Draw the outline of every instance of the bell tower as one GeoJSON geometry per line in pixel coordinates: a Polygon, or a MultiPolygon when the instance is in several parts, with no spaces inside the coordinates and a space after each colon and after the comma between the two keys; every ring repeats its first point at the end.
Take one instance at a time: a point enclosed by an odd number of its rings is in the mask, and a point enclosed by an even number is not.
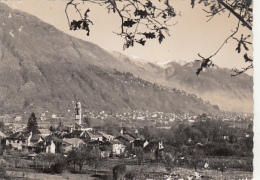
{"type": "Polygon", "coordinates": [[[82,103],[78,102],[76,104],[75,111],[76,109],[75,120],[78,121],[79,124],[81,124],[81,104],[82,103]]]}

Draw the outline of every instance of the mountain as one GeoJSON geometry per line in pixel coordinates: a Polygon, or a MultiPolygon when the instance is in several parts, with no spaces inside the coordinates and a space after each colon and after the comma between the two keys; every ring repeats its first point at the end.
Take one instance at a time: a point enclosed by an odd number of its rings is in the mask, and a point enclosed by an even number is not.
{"type": "Polygon", "coordinates": [[[242,74],[231,78],[232,70],[223,68],[220,68],[216,66],[209,68],[204,72],[200,73],[200,75],[196,76],[196,71],[200,65],[201,62],[195,61],[196,62],[191,62],[181,65],[175,62],[168,63],[166,67],[163,71],[164,79],[165,80],[164,84],[173,86],[177,88],[183,89],[189,93],[193,93],[202,98],[203,100],[211,102],[213,104],[217,104],[221,108],[229,111],[244,112],[253,112],[253,77],[246,74],[242,74]]]}
{"type": "Polygon", "coordinates": [[[69,109],[74,108],[72,101],[81,101],[84,109],[88,109],[92,111],[101,111],[144,110],[183,113],[189,112],[193,114],[200,114],[204,112],[213,115],[220,114],[218,107],[210,104],[193,95],[177,89],[160,86],[142,79],[145,75],[144,71],[150,72],[152,77],[156,77],[157,73],[161,73],[164,69],[151,63],[146,63],[150,66],[135,63],[131,60],[115,58],[115,54],[113,55],[94,44],[72,37],[58,30],[52,26],[31,15],[17,10],[13,10],[0,2],[0,19],[2,20],[0,26],[0,59],[1,63],[0,70],[0,110],[3,112],[33,111],[40,112],[47,110],[54,112],[65,112],[69,109]],[[130,74],[128,71],[138,71],[137,75],[130,74]],[[140,79],[139,75],[143,75],[140,79]]]}
{"type": "Polygon", "coordinates": [[[196,71],[200,66],[201,62],[197,61],[192,62],[184,61],[174,61],[170,60],[165,62],[153,63],[155,64],[145,61],[139,61],[130,57],[127,57],[123,55],[115,54],[113,51],[112,55],[120,61],[129,62],[126,66],[122,65],[120,69],[126,69],[130,72],[137,75],[142,78],[149,81],[154,82],[161,85],[172,87],[183,90],[189,93],[194,94],[204,100],[217,105],[224,110],[238,112],[246,112],[253,113],[253,77],[246,74],[242,74],[235,77],[231,77],[232,70],[216,66],[208,68],[205,72],[201,72],[197,77],[196,71]]]}

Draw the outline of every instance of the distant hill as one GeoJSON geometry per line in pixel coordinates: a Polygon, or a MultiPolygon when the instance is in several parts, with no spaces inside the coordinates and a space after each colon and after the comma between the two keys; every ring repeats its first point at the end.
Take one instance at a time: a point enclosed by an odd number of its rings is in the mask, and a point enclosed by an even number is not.
{"type": "Polygon", "coordinates": [[[217,107],[203,101],[195,95],[189,94],[184,91],[177,90],[178,86],[170,84],[172,88],[164,88],[153,83],[165,80],[159,84],[166,84],[174,79],[171,73],[166,73],[166,69],[157,65],[150,63],[139,64],[134,61],[126,59],[122,59],[119,54],[115,55],[108,52],[96,45],[67,35],[48,24],[31,15],[17,10],[13,10],[0,2],[0,19],[2,20],[0,26],[0,59],[1,63],[0,70],[0,110],[6,112],[30,111],[34,109],[39,112],[46,110],[57,112],[64,112],[69,108],[73,107],[72,101],[81,101],[84,108],[93,111],[101,111],[144,110],[183,113],[188,112],[196,114],[206,113],[215,115],[220,113],[217,107]],[[151,83],[143,80],[143,79],[151,81],[151,83]]]}
{"type": "Polygon", "coordinates": [[[197,76],[194,74],[200,65],[200,62],[194,62],[190,62],[184,65],[177,64],[173,62],[168,64],[166,68],[163,71],[165,82],[165,84],[171,85],[177,88],[184,89],[189,93],[193,93],[200,97],[204,100],[209,101],[213,104],[217,104],[221,108],[229,111],[246,112],[253,112],[253,77],[246,74],[242,74],[235,77],[231,77],[232,71],[233,70],[222,68],[215,66],[208,69],[204,72],[197,76]]]}
{"type": "Polygon", "coordinates": [[[246,74],[242,74],[235,77],[231,77],[232,70],[224,68],[220,68],[215,65],[214,67],[208,68],[205,72],[201,72],[199,76],[196,75],[196,70],[201,66],[199,61],[190,62],[180,61],[170,61],[153,64],[143,60],[142,61],[116,53],[113,52],[112,55],[117,58],[119,62],[122,61],[126,62],[126,66],[122,65],[121,67],[136,75],[137,75],[146,80],[158,83],[159,84],[184,90],[189,93],[194,94],[201,98],[205,101],[208,101],[212,104],[218,105],[221,109],[229,111],[242,112],[246,112],[253,113],[253,77],[246,74]]]}

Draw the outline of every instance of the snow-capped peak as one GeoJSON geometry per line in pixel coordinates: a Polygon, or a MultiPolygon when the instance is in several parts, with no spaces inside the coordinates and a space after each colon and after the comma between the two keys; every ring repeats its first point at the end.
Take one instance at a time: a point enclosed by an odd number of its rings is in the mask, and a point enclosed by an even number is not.
{"type": "Polygon", "coordinates": [[[180,64],[182,66],[186,65],[186,64],[190,62],[183,60],[167,60],[165,61],[161,61],[157,62],[157,66],[158,65],[162,67],[168,66],[166,65],[172,62],[174,62],[180,64]]]}

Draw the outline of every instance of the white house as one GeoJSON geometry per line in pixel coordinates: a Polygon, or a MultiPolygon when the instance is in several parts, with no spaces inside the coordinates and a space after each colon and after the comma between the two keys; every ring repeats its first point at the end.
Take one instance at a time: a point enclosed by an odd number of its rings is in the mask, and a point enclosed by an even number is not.
{"type": "Polygon", "coordinates": [[[125,150],[126,146],[121,143],[120,141],[116,140],[110,140],[112,141],[108,141],[110,146],[112,149],[112,154],[115,155],[119,155],[125,152],[125,150]]]}
{"type": "Polygon", "coordinates": [[[56,147],[53,141],[54,140],[52,140],[49,146],[46,147],[46,153],[55,153],[56,147]]]}
{"type": "Polygon", "coordinates": [[[82,139],[76,138],[72,138],[70,139],[63,139],[62,144],[62,151],[66,153],[70,151],[71,150],[73,149],[71,148],[76,148],[81,147],[79,146],[85,144],[85,143],[82,139]]]}

